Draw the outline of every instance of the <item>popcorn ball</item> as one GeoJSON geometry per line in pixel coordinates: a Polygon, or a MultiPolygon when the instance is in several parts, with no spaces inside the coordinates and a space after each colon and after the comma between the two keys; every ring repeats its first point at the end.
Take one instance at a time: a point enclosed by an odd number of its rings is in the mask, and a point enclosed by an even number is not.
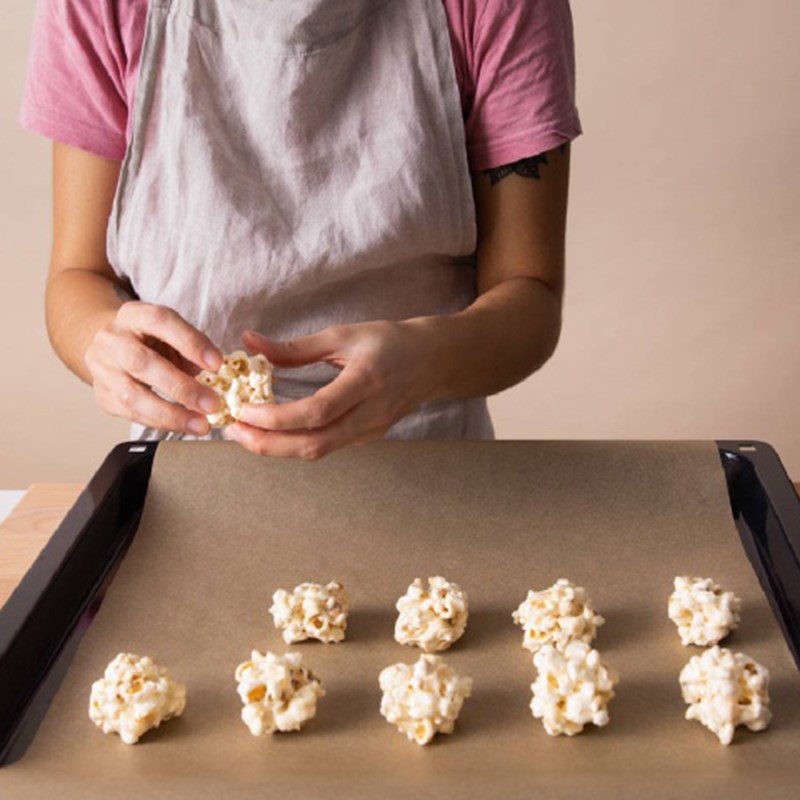
{"type": "Polygon", "coordinates": [[[426,652],[442,651],[448,648],[463,635],[467,623],[468,613],[467,595],[456,583],[452,583],[441,577],[430,577],[426,588],[421,579],[415,579],[409,587],[405,595],[397,601],[396,608],[400,612],[395,627],[395,640],[401,644],[416,645],[426,652]]]}
{"type": "Polygon", "coordinates": [[[730,745],[737,725],[745,725],[752,731],[764,731],[771,719],[769,704],[769,673],[767,669],[743,653],[732,653],[729,649],[714,646],[691,658],[680,674],[680,683],[684,700],[690,705],[685,714],[687,720],[697,720],[715,734],[723,745],[730,745]]]}
{"type": "Polygon", "coordinates": [[[472,680],[458,675],[453,669],[446,665],[442,657],[434,655],[421,655],[415,664],[398,663],[381,670],[379,681],[383,694],[380,710],[382,715],[409,738],[421,745],[427,745],[437,733],[448,734],[452,732],[464,701],[471,694],[472,680]]]}
{"type": "Polygon", "coordinates": [[[257,403],[274,402],[272,383],[273,366],[262,353],[251,357],[243,351],[236,351],[224,356],[222,365],[216,373],[206,370],[201,371],[196,378],[200,383],[211,388],[223,401],[220,410],[206,416],[212,428],[222,427],[234,422],[238,417],[242,406],[246,403],[257,403]]]}
{"type": "Polygon", "coordinates": [[[253,649],[250,660],[237,666],[235,677],[238,684],[237,691],[244,705],[241,716],[253,736],[273,733],[277,730],[282,732],[299,730],[306,722],[315,716],[317,700],[325,695],[320,681],[311,671],[302,665],[301,655],[297,653],[288,653],[282,656],[269,652],[265,654],[253,649]]]}
{"type": "Polygon", "coordinates": [[[514,622],[523,628],[524,634],[522,646],[535,654],[542,646],[551,644],[562,650],[572,640],[590,643],[595,639],[597,627],[605,623],[605,619],[594,611],[584,588],[573,585],[569,580],[561,578],[549,588],[541,591],[529,591],[527,597],[512,615],[514,622]]]}
{"type": "Polygon", "coordinates": [[[343,587],[339,582],[333,581],[324,586],[316,583],[302,583],[291,592],[281,589],[273,594],[273,603],[270,609],[276,628],[282,631],[284,641],[289,644],[309,639],[315,639],[327,643],[342,641],[345,637],[349,607],[348,600],[343,587]]]}
{"type": "Polygon", "coordinates": [[[737,627],[740,619],[740,600],[733,592],[725,591],[711,579],[685,576],[679,576],[674,579],[674,590],[669,599],[668,612],[670,619],[676,624],[683,645],[698,645],[702,646],[715,645],[737,627]]]}
{"type": "Polygon", "coordinates": [[[551,644],[544,645],[534,654],[534,663],[538,671],[536,680],[531,686],[533,696],[530,706],[534,717],[542,720],[546,732],[552,736],[563,734],[571,736],[582,732],[586,724],[591,723],[597,726],[605,726],[609,721],[607,705],[614,696],[614,688],[619,679],[615,671],[602,662],[599,652],[585,642],[573,640],[560,650],[551,644]]]}
{"type": "Polygon", "coordinates": [[[120,653],[106,667],[103,677],[92,684],[89,705],[89,717],[105,733],[117,733],[125,744],[135,744],[146,731],[160,726],[162,722],[181,715],[186,705],[186,691],[185,686],[171,679],[167,669],[156,664],[148,657],[140,657],[132,654],[120,653]]]}

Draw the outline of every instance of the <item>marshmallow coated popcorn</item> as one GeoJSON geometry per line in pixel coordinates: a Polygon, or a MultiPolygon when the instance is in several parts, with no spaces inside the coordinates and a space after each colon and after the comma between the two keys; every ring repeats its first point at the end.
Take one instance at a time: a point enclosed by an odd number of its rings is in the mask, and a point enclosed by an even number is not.
{"type": "Polygon", "coordinates": [[[471,694],[472,680],[458,675],[453,669],[446,665],[442,657],[434,655],[421,655],[415,664],[398,663],[381,670],[379,681],[383,694],[380,710],[382,715],[409,738],[421,745],[428,744],[436,733],[451,734],[464,701],[471,694]]]}
{"type": "Polygon", "coordinates": [[[527,597],[512,615],[513,621],[524,629],[523,648],[535,653],[544,645],[551,644],[562,650],[570,641],[576,640],[591,644],[596,635],[596,629],[604,623],[605,619],[594,611],[584,588],[575,586],[569,581],[562,578],[549,588],[541,591],[529,591],[527,597]]]}
{"type": "Polygon", "coordinates": [[[603,664],[599,652],[583,641],[572,640],[562,651],[550,644],[544,645],[534,655],[534,663],[538,670],[536,681],[531,685],[533,696],[530,706],[534,717],[542,720],[546,732],[552,736],[563,734],[570,736],[580,733],[589,722],[601,727],[609,722],[607,704],[614,696],[613,688],[620,680],[614,670],[603,664]]]}
{"type": "Polygon", "coordinates": [[[396,608],[400,612],[395,627],[395,640],[401,644],[416,645],[426,652],[442,651],[448,648],[463,635],[467,623],[468,613],[467,595],[456,583],[452,583],[441,577],[430,577],[426,588],[420,578],[415,579],[409,587],[406,593],[397,601],[396,608]]]}
{"type": "Polygon", "coordinates": [[[251,660],[241,664],[236,668],[235,677],[238,683],[237,691],[244,705],[241,717],[253,735],[271,734],[277,731],[298,731],[304,724],[315,716],[317,700],[325,695],[320,681],[311,671],[302,665],[301,655],[297,653],[288,653],[282,656],[268,652],[264,654],[254,649],[251,654],[251,660]]]}
{"type": "Polygon", "coordinates": [[[236,351],[223,357],[223,363],[217,373],[206,370],[201,371],[196,378],[199,382],[211,388],[223,401],[221,409],[207,416],[210,426],[217,428],[233,423],[238,417],[242,406],[246,403],[257,403],[274,402],[272,387],[272,378],[273,366],[264,355],[260,354],[251,357],[243,351],[236,351]]]}
{"type": "Polygon", "coordinates": [[[686,714],[686,720],[696,720],[715,733],[723,745],[730,745],[737,725],[745,725],[752,731],[761,731],[767,727],[771,719],[768,690],[769,684],[769,673],[767,669],[743,653],[733,653],[728,649],[714,646],[691,658],[680,673],[680,683],[684,700],[689,704],[686,714]]]}
{"type": "Polygon", "coordinates": [[[668,612],[670,619],[676,624],[683,645],[698,645],[702,646],[715,645],[737,627],[739,622],[740,600],[733,592],[725,591],[711,579],[685,576],[679,576],[674,579],[674,590],[669,599],[668,612]]]}
{"type": "Polygon", "coordinates": [[[315,639],[327,643],[342,641],[345,637],[349,607],[348,600],[343,587],[340,583],[333,581],[324,586],[316,583],[302,583],[291,592],[281,589],[275,592],[270,610],[276,627],[283,632],[283,639],[288,644],[309,639],[315,639]]]}
{"type": "Polygon", "coordinates": [[[116,732],[125,744],[135,744],[146,731],[159,727],[162,722],[182,714],[186,703],[186,687],[171,679],[166,668],[157,665],[148,657],[141,657],[120,652],[107,666],[103,677],[92,684],[90,696],[89,717],[106,734],[116,732]]]}

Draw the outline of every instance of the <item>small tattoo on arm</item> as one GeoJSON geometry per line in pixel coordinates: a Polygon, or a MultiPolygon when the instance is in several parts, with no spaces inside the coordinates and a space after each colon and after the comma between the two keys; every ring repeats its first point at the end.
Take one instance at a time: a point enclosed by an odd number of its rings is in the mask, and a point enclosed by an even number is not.
{"type": "MultiPolygon", "coordinates": [[[[514,173],[524,177],[529,177],[537,180],[541,178],[540,169],[543,165],[547,165],[549,153],[545,152],[529,157],[524,158],[512,163],[484,170],[484,174],[488,176],[490,180],[490,185],[494,185],[508,175],[514,173]]],[[[556,148],[563,155],[566,149],[567,144],[565,143],[556,148]]]]}

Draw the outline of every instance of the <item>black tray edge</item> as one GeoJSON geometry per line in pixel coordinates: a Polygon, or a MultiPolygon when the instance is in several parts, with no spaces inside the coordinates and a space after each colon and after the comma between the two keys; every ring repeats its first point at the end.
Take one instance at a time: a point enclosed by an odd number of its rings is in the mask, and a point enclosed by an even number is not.
{"type": "Polygon", "coordinates": [[[97,610],[112,572],[137,529],[157,442],[125,442],[112,449],[0,611],[0,737],[0,766],[14,762],[25,751],[69,667],[82,635],[97,610]],[[109,527],[113,529],[114,536],[107,535],[109,527]]]}
{"type": "Polygon", "coordinates": [[[780,627],[796,665],[800,670],[800,499],[775,449],[765,441],[717,441],[728,488],[732,513],[742,543],[780,627]]]}

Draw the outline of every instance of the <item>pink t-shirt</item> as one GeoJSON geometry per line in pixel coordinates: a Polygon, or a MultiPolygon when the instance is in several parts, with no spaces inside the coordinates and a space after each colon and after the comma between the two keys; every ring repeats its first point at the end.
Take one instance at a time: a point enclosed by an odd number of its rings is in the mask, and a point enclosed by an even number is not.
{"type": "MultiPolygon", "coordinates": [[[[470,167],[480,171],[544,152],[578,136],[582,132],[575,104],[574,45],[569,0],[442,0],[447,14],[455,69],[461,97],[470,167]]],[[[26,129],[106,158],[122,160],[129,130],[129,116],[138,70],[149,0],[37,0],[26,86],[19,120],[26,129]]]]}

